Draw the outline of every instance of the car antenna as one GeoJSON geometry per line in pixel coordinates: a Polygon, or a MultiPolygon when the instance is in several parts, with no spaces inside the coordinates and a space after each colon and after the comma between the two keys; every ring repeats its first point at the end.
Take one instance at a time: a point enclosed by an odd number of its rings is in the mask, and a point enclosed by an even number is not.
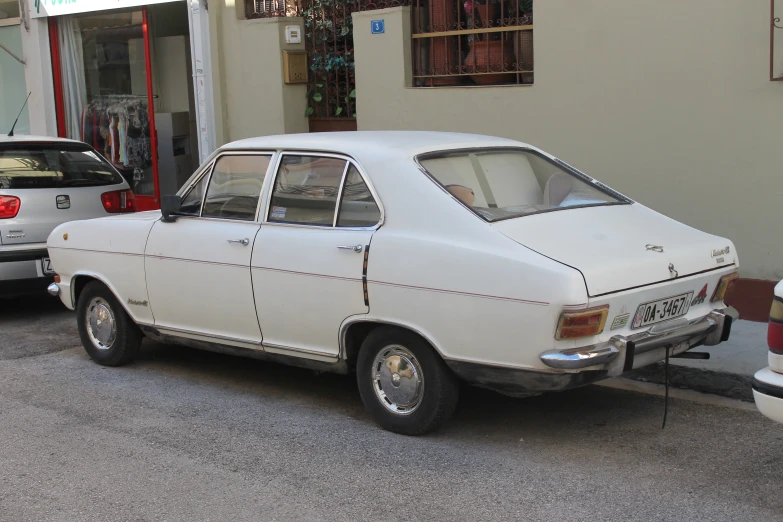
{"type": "Polygon", "coordinates": [[[21,114],[24,109],[31,94],[31,92],[28,92],[28,95],[25,100],[22,107],[7,136],[12,137],[14,132],[14,129],[18,121],[21,114]]]}

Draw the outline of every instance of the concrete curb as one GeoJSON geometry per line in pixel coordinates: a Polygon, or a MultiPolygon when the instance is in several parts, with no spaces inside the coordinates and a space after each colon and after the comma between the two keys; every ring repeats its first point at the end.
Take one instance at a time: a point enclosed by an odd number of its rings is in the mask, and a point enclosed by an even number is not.
{"type": "MultiPolygon", "coordinates": [[[[669,371],[669,382],[672,387],[697,391],[749,402],[753,402],[752,387],[751,389],[752,376],[720,371],[701,369],[670,364],[669,371]]],[[[664,363],[657,363],[639,369],[622,376],[636,381],[665,384],[665,372],[664,363]]]]}

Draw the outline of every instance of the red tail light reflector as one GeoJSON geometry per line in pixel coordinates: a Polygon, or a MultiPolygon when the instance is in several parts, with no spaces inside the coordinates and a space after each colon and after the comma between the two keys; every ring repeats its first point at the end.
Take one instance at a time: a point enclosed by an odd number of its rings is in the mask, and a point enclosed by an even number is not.
{"type": "Polygon", "coordinates": [[[734,272],[729,274],[722,276],[711,298],[710,302],[723,301],[728,291],[734,286],[735,282],[739,277],[738,272],[734,272]]]}
{"type": "Polygon", "coordinates": [[[783,355],[783,298],[775,297],[772,304],[769,321],[768,330],[768,345],[771,352],[783,355]]]}
{"type": "Polygon", "coordinates": [[[105,210],[110,213],[116,213],[135,212],[136,210],[135,198],[131,190],[122,190],[118,191],[114,191],[101,194],[101,200],[105,210]]]}
{"type": "Polygon", "coordinates": [[[576,312],[563,312],[560,317],[555,337],[558,340],[573,339],[597,335],[602,332],[607,321],[609,305],[576,312]]]}
{"type": "Polygon", "coordinates": [[[0,195],[0,219],[7,219],[16,217],[20,209],[21,203],[19,198],[14,196],[8,196],[0,195]]]}

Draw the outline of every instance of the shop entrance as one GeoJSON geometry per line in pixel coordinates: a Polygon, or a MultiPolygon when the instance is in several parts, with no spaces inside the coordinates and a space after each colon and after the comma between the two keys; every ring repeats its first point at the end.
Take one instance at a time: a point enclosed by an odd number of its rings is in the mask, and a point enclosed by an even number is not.
{"type": "Polygon", "coordinates": [[[193,90],[187,6],[182,0],[130,9],[102,11],[49,18],[59,136],[88,142],[119,170],[134,191],[139,210],[159,209],[161,195],[175,193],[191,174],[197,157],[196,120],[193,90]]]}

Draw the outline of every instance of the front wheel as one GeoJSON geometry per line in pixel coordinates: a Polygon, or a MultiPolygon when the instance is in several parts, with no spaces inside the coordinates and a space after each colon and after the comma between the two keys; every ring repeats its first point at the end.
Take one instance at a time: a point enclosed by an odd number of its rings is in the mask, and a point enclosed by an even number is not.
{"type": "Polygon", "coordinates": [[[436,429],[448,420],[453,413],[457,403],[459,391],[457,380],[434,350],[420,337],[410,332],[392,327],[381,327],[370,333],[361,346],[357,362],[357,380],[362,401],[377,423],[387,430],[408,435],[421,435],[436,429]]]}
{"type": "Polygon", "coordinates": [[[77,312],[78,330],[83,346],[92,360],[99,364],[107,366],[120,366],[131,362],[135,357],[139,349],[142,338],[142,333],[125,311],[110,290],[102,282],[92,281],[86,285],[79,297],[77,305],[77,312]]]}

